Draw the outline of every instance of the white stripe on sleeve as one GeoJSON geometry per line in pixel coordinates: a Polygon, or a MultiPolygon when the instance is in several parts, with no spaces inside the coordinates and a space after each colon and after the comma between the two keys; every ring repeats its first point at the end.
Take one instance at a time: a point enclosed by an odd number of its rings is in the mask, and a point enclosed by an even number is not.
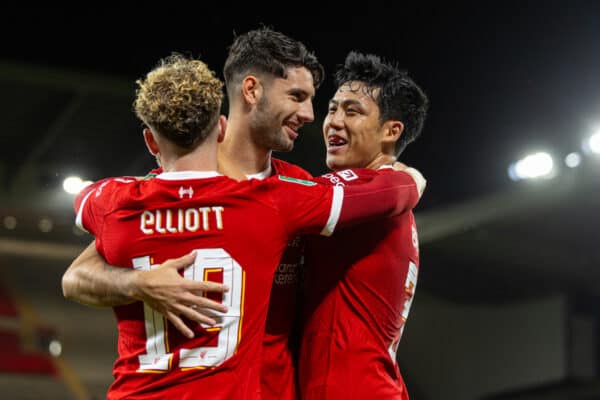
{"type": "Polygon", "coordinates": [[[331,236],[334,231],[340,216],[343,202],[344,192],[342,186],[333,186],[333,198],[332,198],[330,214],[327,222],[320,234],[324,236],[331,236]]]}
{"type": "Polygon", "coordinates": [[[77,212],[75,223],[78,227],[85,231],[89,233],[85,228],[82,223],[82,215],[85,204],[91,194],[96,192],[96,189],[89,191],[89,193],[83,199],[77,212]]]}

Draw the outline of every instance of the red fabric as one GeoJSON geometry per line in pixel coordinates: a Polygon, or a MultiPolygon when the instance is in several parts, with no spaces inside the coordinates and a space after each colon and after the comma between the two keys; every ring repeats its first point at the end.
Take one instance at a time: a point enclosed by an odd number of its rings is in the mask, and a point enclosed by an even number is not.
{"type": "MultiPolygon", "coordinates": [[[[412,212],[407,211],[396,216],[346,229],[339,229],[331,238],[315,237],[309,239],[306,251],[306,280],[304,317],[305,321],[299,364],[299,381],[303,400],[348,399],[382,399],[407,400],[408,395],[395,359],[395,353],[413,295],[419,261],[417,233],[412,212]]],[[[319,179],[344,186],[367,182],[383,173],[370,170],[354,170],[328,174],[319,179]]]]}
{"type": "MultiPolygon", "coordinates": [[[[293,400],[297,398],[295,356],[299,349],[293,330],[296,319],[298,285],[301,274],[301,260],[304,249],[304,241],[299,236],[289,242],[277,268],[273,282],[267,318],[263,347],[261,375],[261,394],[262,400],[293,400]]],[[[311,179],[312,175],[298,166],[272,157],[272,175],[283,175],[300,179],[311,179]]]]}
{"type": "MultiPolygon", "coordinates": [[[[119,332],[119,357],[114,367],[115,380],[109,391],[109,400],[125,397],[129,399],[183,399],[197,397],[216,399],[259,399],[261,353],[270,291],[275,270],[288,241],[301,233],[319,233],[329,217],[332,195],[331,187],[290,182],[275,177],[260,181],[237,182],[225,177],[177,180],[164,180],[164,174],[154,179],[144,181],[117,179],[102,183],[103,187],[95,187],[80,210],[83,226],[95,235],[100,253],[112,265],[133,265],[134,258],[138,267],[159,263],[167,259],[183,255],[194,249],[224,249],[240,265],[244,275],[224,282],[240,284],[229,291],[230,301],[238,292],[243,299],[240,319],[234,316],[235,308],[230,306],[231,317],[224,319],[223,335],[196,326],[194,339],[185,339],[167,323],[166,334],[161,334],[162,320],[145,312],[142,302],[115,308],[119,332]],[[146,319],[157,328],[154,344],[167,342],[165,353],[156,350],[157,346],[146,347],[146,319]],[[150,354],[148,364],[165,357],[165,370],[159,371],[158,364],[153,365],[154,371],[138,372],[142,354],[150,354]],[[202,349],[190,362],[195,366],[206,365],[204,369],[181,369],[184,349],[202,349]],[[208,360],[217,343],[231,355],[211,366],[208,360]],[[216,210],[221,207],[222,229],[218,228],[216,210]],[[191,217],[182,222],[181,218],[186,215],[199,215],[194,225],[191,217]]],[[[224,268],[232,263],[231,259],[226,259],[210,268],[224,268]]]]}

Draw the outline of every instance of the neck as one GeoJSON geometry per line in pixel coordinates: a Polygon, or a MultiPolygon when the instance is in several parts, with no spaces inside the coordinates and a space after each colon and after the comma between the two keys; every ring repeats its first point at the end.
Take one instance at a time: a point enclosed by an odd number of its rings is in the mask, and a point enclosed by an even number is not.
{"type": "Polygon", "coordinates": [[[366,165],[357,165],[345,166],[342,168],[331,168],[335,171],[351,168],[366,168],[375,170],[385,165],[392,165],[396,160],[395,156],[389,154],[379,153],[366,165]]]}
{"type": "Polygon", "coordinates": [[[373,169],[377,169],[384,165],[389,165],[393,164],[396,160],[395,156],[389,154],[379,153],[371,162],[367,164],[364,168],[373,169]]]}
{"type": "Polygon", "coordinates": [[[162,167],[164,172],[184,171],[217,171],[217,160],[216,141],[212,138],[205,139],[215,143],[204,143],[200,145],[192,151],[183,155],[179,155],[173,151],[161,151],[161,157],[162,167]]]}
{"type": "Polygon", "coordinates": [[[227,125],[225,137],[218,147],[219,158],[219,167],[228,170],[234,169],[239,171],[245,175],[254,174],[265,170],[269,165],[271,161],[271,150],[258,145],[253,141],[252,136],[248,131],[250,126],[247,121],[230,115],[227,125]]]}

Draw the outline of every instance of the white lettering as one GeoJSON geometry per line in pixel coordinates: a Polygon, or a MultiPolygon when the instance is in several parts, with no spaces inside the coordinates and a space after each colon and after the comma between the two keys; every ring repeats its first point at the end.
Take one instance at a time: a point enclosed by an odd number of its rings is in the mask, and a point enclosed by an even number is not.
{"type": "Polygon", "coordinates": [[[224,209],[222,206],[214,206],[211,208],[214,213],[215,211],[216,223],[217,229],[222,230],[223,228],[222,211],[223,213],[224,209]]]}
{"type": "Polygon", "coordinates": [[[161,210],[157,210],[156,213],[156,223],[155,228],[157,232],[162,234],[166,233],[166,231],[162,225],[161,227],[162,219],[162,214],[161,210]]]}
{"type": "Polygon", "coordinates": [[[177,229],[176,228],[172,226],[172,210],[168,209],[166,211],[166,228],[168,232],[173,233],[177,233],[177,229]]]}
{"type": "Polygon", "coordinates": [[[187,209],[185,212],[185,227],[186,231],[194,232],[198,230],[199,224],[199,215],[197,210],[195,209],[187,209]]]}
{"type": "Polygon", "coordinates": [[[201,207],[203,208],[199,208],[199,209],[202,214],[202,226],[204,231],[207,231],[209,228],[208,214],[210,211],[210,207],[201,207]]]}
{"type": "Polygon", "coordinates": [[[146,235],[159,234],[174,234],[188,232],[196,232],[201,229],[204,231],[215,230],[223,230],[224,226],[223,221],[224,207],[220,206],[207,207],[180,209],[144,210],[140,216],[140,229],[142,233],[146,235]]]}
{"type": "Polygon", "coordinates": [[[142,214],[140,220],[140,228],[143,233],[147,235],[152,234],[154,233],[153,229],[146,227],[154,224],[154,214],[151,212],[146,210],[142,214]]]}

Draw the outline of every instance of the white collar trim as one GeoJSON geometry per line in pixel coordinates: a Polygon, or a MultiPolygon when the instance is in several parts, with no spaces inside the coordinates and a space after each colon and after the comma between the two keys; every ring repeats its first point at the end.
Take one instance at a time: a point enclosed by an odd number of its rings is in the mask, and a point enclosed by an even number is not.
{"type": "Polygon", "coordinates": [[[264,170],[260,172],[254,174],[250,174],[246,175],[247,179],[257,179],[261,180],[271,176],[272,172],[272,167],[270,163],[269,166],[264,170]]]}
{"type": "Polygon", "coordinates": [[[199,179],[217,177],[222,175],[215,171],[173,171],[171,172],[164,172],[156,176],[155,179],[172,180],[199,179]]]}

